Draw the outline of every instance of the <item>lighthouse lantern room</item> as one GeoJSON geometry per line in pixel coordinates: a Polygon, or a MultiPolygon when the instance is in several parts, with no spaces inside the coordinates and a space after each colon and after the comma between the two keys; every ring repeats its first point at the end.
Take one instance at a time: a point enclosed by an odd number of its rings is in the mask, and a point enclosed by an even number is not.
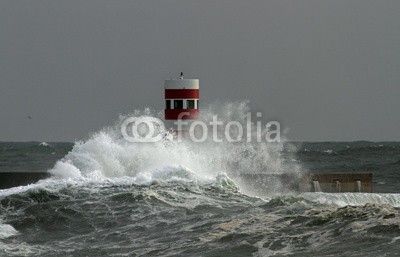
{"type": "Polygon", "coordinates": [[[165,113],[165,120],[169,121],[184,120],[192,120],[197,118],[199,114],[198,108],[199,104],[199,79],[184,79],[182,72],[179,79],[173,79],[165,80],[165,100],[166,104],[165,113]]]}

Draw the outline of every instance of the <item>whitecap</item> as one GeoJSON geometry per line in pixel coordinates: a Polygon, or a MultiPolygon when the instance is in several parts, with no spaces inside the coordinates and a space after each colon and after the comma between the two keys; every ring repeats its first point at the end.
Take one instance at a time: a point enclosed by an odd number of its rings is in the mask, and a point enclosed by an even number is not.
{"type": "Polygon", "coordinates": [[[19,233],[15,228],[8,224],[0,224],[0,239],[2,239],[17,235],[19,233]]]}
{"type": "Polygon", "coordinates": [[[339,207],[348,206],[362,206],[368,203],[386,204],[390,205],[394,207],[400,207],[400,194],[388,194],[366,193],[323,193],[319,192],[317,193],[304,193],[300,195],[302,197],[313,202],[323,204],[341,206],[339,207]]]}
{"type": "Polygon", "coordinates": [[[74,178],[82,176],[80,170],[73,165],[70,161],[58,161],[53,169],[52,169],[48,171],[49,173],[57,178],[74,178]]]}

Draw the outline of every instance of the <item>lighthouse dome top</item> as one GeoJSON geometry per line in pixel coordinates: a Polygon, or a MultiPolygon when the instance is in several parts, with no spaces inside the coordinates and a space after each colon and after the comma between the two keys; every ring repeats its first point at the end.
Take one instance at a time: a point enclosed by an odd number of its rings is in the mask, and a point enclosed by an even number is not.
{"type": "Polygon", "coordinates": [[[168,79],[170,80],[165,80],[165,89],[199,89],[199,79],[168,79]]]}

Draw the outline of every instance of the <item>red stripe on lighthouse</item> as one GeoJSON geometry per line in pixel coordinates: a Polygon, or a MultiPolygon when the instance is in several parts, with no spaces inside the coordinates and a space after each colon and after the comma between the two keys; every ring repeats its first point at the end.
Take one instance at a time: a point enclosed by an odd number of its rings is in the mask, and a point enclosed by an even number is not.
{"type": "Polygon", "coordinates": [[[199,97],[199,90],[197,89],[165,89],[165,99],[192,99],[190,98],[198,99],[199,97]]]}

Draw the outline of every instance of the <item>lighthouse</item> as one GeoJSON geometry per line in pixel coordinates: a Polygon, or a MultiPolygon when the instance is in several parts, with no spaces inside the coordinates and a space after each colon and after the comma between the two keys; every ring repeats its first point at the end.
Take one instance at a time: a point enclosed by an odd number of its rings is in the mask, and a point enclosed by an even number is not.
{"type": "Polygon", "coordinates": [[[184,79],[182,72],[179,79],[173,79],[165,80],[165,117],[165,121],[171,125],[178,121],[183,120],[189,121],[197,118],[199,114],[199,79],[184,79]]]}

